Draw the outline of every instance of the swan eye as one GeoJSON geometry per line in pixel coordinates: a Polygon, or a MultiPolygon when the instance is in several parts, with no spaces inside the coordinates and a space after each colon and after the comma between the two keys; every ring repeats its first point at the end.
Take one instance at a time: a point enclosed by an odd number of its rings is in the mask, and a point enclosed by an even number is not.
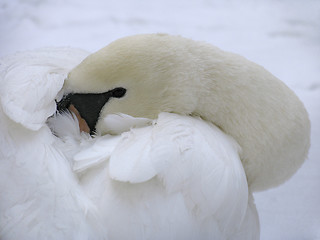
{"type": "Polygon", "coordinates": [[[125,95],[126,91],[126,89],[121,87],[117,88],[116,88],[112,90],[112,97],[117,98],[121,98],[125,95]]]}

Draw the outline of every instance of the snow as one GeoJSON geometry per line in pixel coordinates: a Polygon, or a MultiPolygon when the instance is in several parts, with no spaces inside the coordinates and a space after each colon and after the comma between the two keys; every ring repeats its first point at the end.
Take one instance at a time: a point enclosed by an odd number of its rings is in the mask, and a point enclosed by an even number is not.
{"type": "Polygon", "coordinates": [[[320,1],[316,0],[246,0],[242,1],[230,0],[197,0],[181,1],[164,0],[160,1],[144,0],[92,0],[88,1],[66,0],[0,0],[0,57],[20,51],[50,46],[65,46],[78,47],[90,51],[96,51],[114,40],[124,36],[142,33],[162,32],[180,35],[198,40],[209,42],[225,50],[238,53],[263,66],[293,89],[304,103],[309,113],[312,126],[312,144],[308,159],[296,175],[283,185],[267,191],[255,194],[261,225],[261,239],[320,239],[320,65],[320,1]]]}

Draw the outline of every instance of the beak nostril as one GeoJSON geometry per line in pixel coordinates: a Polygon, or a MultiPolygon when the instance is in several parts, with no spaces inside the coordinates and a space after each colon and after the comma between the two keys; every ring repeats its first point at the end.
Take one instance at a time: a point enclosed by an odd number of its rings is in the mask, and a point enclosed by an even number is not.
{"type": "Polygon", "coordinates": [[[116,88],[112,90],[112,97],[117,98],[122,98],[126,93],[126,89],[121,87],[117,88],[116,88]]]}

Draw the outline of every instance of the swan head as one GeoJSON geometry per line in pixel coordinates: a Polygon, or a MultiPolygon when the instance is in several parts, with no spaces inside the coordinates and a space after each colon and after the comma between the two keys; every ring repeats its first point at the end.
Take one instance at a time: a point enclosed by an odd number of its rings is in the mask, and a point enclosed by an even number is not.
{"type": "Polygon", "coordinates": [[[309,144],[310,125],[307,113],[303,105],[293,92],[279,80],[263,68],[235,54],[225,52],[209,44],[198,42],[180,37],[161,34],[151,34],[127,37],[116,41],[88,57],[69,73],[64,85],[65,98],[77,108],[83,118],[88,122],[91,130],[104,134],[108,133],[108,127],[103,120],[108,114],[117,113],[124,113],[135,117],[156,118],[160,112],[172,112],[184,115],[196,115],[216,125],[236,140],[242,148],[241,159],[246,173],[249,186],[253,191],[266,189],[278,185],[288,179],[300,167],[307,155],[309,144]]]}
{"type": "MultiPolygon", "coordinates": [[[[184,50],[184,46],[172,46],[169,48],[164,44],[170,44],[166,35],[139,35],[118,40],[97,52],[89,56],[78,66],[69,73],[64,85],[64,92],[71,93],[72,99],[78,96],[79,102],[82,96],[85,102],[96,104],[100,94],[102,104],[97,107],[99,114],[95,114],[94,119],[87,119],[93,122],[89,128],[102,134],[109,133],[108,126],[104,125],[103,119],[106,115],[114,113],[124,113],[135,117],[156,118],[160,112],[173,112],[181,114],[192,114],[197,104],[197,96],[195,87],[191,81],[189,74],[184,68],[186,65],[178,58],[183,58],[184,50]],[[89,94],[97,94],[95,100],[93,95],[91,100],[89,94]],[[172,48],[177,48],[181,48],[177,51],[172,52],[172,48]],[[77,96],[72,96],[74,92],[77,96]]],[[[88,106],[86,110],[89,108],[94,109],[94,106],[88,106]]]]}

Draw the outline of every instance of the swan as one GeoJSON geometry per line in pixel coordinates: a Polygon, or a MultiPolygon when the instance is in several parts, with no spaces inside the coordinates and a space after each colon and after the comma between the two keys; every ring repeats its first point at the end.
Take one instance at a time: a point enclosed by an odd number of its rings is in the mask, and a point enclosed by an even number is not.
{"type": "Polygon", "coordinates": [[[302,103],[286,85],[260,66],[232,53],[225,52],[209,44],[167,34],[147,34],[127,37],[117,40],[95,53],[90,55],[79,50],[48,50],[27,54],[27,60],[22,60],[18,57],[4,61],[1,65],[1,106],[0,117],[3,122],[1,129],[1,191],[7,193],[0,196],[1,203],[0,235],[7,239],[226,239],[259,239],[259,221],[252,193],[274,187],[289,179],[298,169],[306,158],[310,142],[310,125],[307,113],[302,103]],[[26,61],[22,69],[15,64],[26,61]],[[49,117],[56,111],[55,98],[59,114],[49,117]],[[20,71],[28,69],[27,76],[20,71]]]}

